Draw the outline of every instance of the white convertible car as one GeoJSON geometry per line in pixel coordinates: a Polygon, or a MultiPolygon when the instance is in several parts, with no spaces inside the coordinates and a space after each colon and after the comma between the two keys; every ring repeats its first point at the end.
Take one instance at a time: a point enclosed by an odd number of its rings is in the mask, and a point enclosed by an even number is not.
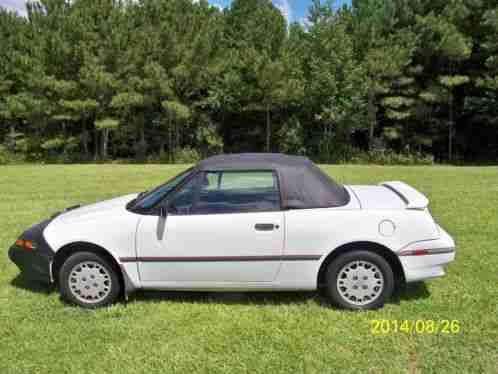
{"type": "Polygon", "coordinates": [[[444,266],[455,259],[455,242],[434,220],[428,208],[428,199],[413,188],[401,182],[386,182],[376,186],[344,186],[336,183],[306,158],[275,154],[240,154],[216,156],[205,160],[149,192],[129,195],[91,205],[71,207],[26,231],[9,250],[9,257],[23,272],[35,278],[57,283],[63,299],[84,307],[95,307],[107,305],[137,289],[278,291],[322,289],[335,305],[350,309],[368,309],[380,307],[390,296],[397,283],[419,281],[444,275],[444,266]]]}

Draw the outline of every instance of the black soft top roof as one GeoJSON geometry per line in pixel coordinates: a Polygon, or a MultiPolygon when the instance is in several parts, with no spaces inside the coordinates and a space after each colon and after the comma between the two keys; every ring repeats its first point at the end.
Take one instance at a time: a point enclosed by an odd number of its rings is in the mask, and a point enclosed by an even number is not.
{"type": "Polygon", "coordinates": [[[244,153],[213,156],[198,163],[195,169],[205,171],[234,170],[276,170],[279,176],[280,186],[282,193],[282,205],[286,208],[322,208],[342,206],[347,204],[350,199],[349,194],[343,186],[337,183],[324,173],[306,157],[267,153],[244,153]]]}
{"type": "Polygon", "coordinates": [[[283,154],[269,153],[243,153],[239,154],[230,154],[213,156],[198,163],[197,168],[201,170],[214,170],[239,169],[258,170],[279,169],[285,167],[306,167],[313,163],[309,159],[299,156],[292,156],[283,154]]]}

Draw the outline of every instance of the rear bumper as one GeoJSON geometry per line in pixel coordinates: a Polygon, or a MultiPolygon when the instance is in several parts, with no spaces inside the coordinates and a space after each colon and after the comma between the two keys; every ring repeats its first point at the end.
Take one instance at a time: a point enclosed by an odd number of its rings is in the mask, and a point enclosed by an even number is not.
{"type": "Polygon", "coordinates": [[[51,259],[44,255],[40,254],[35,251],[31,252],[14,245],[9,250],[9,257],[11,261],[15,263],[25,277],[32,280],[41,281],[45,283],[51,283],[51,259]]]}
{"type": "Polygon", "coordinates": [[[440,239],[414,243],[404,248],[398,252],[399,259],[403,268],[406,282],[412,282],[425,280],[443,276],[445,275],[445,266],[454,260],[456,255],[456,249],[455,242],[445,230],[438,226],[441,235],[440,239]],[[417,255],[421,250],[425,250],[425,254],[417,255]]]}

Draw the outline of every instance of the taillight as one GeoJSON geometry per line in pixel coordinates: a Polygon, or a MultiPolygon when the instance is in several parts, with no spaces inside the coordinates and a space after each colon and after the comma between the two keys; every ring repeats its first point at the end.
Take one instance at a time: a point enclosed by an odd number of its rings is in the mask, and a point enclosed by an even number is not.
{"type": "Polygon", "coordinates": [[[400,252],[400,256],[417,256],[428,255],[429,253],[430,252],[426,249],[415,249],[413,250],[405,251],[401,253],[400,252]]]}
{"type": "Polygon", "coordinates": [[[404,250],[398,253],[398,256],[415,256],[434,255],[450,253],[451,253],[455,251],[455,247],[451,247],[447,248],[436,248],[422,249],[404,250]]]}

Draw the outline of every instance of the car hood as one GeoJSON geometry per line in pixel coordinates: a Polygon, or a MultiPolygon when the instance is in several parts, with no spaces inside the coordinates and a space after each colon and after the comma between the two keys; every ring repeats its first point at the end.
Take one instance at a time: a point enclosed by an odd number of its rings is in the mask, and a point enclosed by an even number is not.
{"type": "Polygon", "coordinates": [[[84,206],[64,212],[63,212],[55,219],[60,222],[67,222],[71,221],[91,219],[95,217],[113,213],[120,210],[125,210],[128,203],[139,195],[136,193],[115,198],[84,206]]]}
{"type": "Polygon", "coordinates": [[[354,193],[360,204],[362,209],[406,209],[406,203],[396,192],[384,186],[352,185],[354,186],[348,186],[354,193]]]}

